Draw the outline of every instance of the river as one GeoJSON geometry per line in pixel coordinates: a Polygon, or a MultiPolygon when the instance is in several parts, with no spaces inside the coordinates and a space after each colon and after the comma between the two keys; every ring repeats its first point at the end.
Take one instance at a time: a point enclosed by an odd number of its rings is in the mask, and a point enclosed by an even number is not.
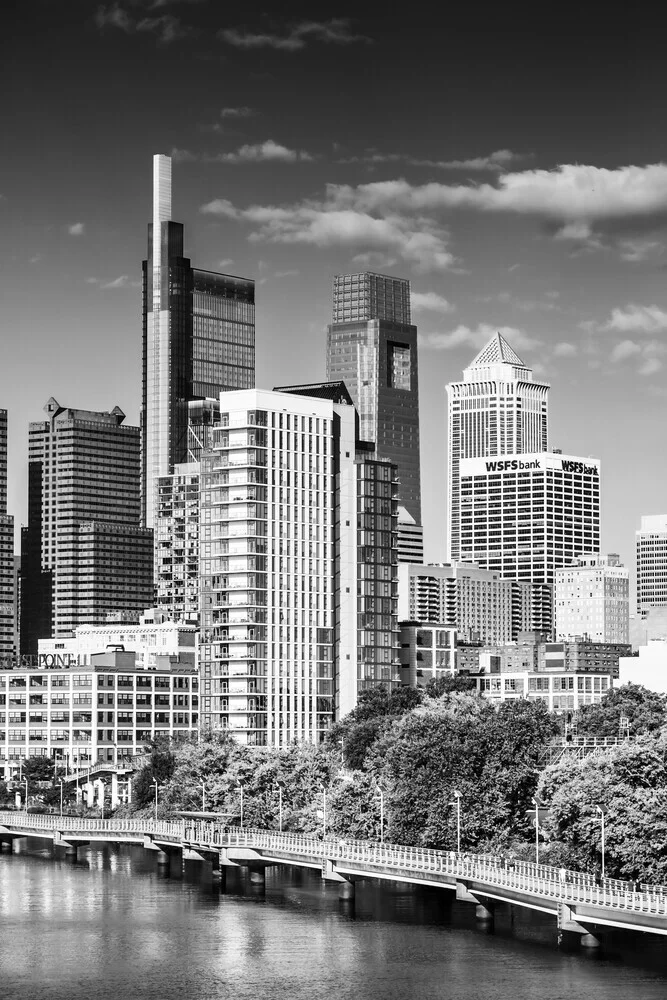
{"type": "Polygon", "coordinates": [[[355,902],[339,902],[336,885],[323,883],[317,874],[297,869],[268,869],[265,887],[253,886],[243,868],[229,873],[224,892],[194,863],[187,863],[184,878],[166,878],[157,872],[154,854],[137,847],[98,846],[81,849],[76,864],[52,857],[44,842],[30,840],[25,854],[0,854],[0,999],[5,1000],[229,1000],[472,1000],[658,1000],[667,997],[667,942],[660,937],[620,934],[609,940],[602,956],[557,949],[554,921],[545,915],[504,907],[497,913],[495,933],[485,933],[476,923],[473,905],[448,901],[447,891],[358,882],[355,902]]]}

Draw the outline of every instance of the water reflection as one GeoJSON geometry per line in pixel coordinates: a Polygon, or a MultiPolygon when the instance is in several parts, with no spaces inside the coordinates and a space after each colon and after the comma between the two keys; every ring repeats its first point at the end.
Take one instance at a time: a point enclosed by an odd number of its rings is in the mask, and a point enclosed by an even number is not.
{"type": "Polygon", "coordinates": [[[247,869],[227,868],[222,889],[208,866],[186,863],[181,877],[159,877],[154,854],[139,847],[95,845],[82,848],[74,865],[46,848],[44,841],[29,841],[22,855],[0,854],[0,994],[4,1000],[170,1000],[189,996],[241,1000],[335,998],[362,1000],[453,998],[457,1000],[515,1000],[577,996],[599,1000],[626,993],[637,1000],[663,998],[667,987],[667,965],[660,940],[628,935],[608,938],[616,958],[590,959],[578,952],[557,951],[555,922],[547,916],[499,906],[493,934],[481,934],[472,905],[454,902],[449,894],[435,889],[414,889],[401,884],[357,883],[355,901],[339,901],[337,884],[324,884],[315,871],[268,868],[264,887],[252,884],[247,869]]]}

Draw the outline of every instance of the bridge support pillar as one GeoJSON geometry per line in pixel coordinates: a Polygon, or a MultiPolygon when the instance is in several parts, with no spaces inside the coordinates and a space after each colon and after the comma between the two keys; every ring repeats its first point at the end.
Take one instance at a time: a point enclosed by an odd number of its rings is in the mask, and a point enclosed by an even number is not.
{"type": "Polygon", "coordinates": [[[27,847],[27,837],[13,837],[11,844],[11,849],[13,854],[18,854],[23,852],[27,847]]]}
{"type": "Polygon", "coordinates": [[[159,849],[156,853],[156,859],[158,868],[169,869],[170,865],[170,858],[169,853],[159,849]]]}
{"type": "Polygon", "coordinates": [[[250,864],[249,867],[251,885],[264,886],[265,884],[265,872],[266,866],[260,865],[250,864]]]}
{"type": "Polygon", "coordinates": [[[479,922],[492,923],[494,919],[494,903],[490,900],[486,900],[485,903],[477,903],[475,908],[476,918],[479,922]]]}
{"type": "Polygon", "coordinates": [[[598,949],[601,947],[601,943],[598,937],[589,932],[587,932],[581,936],[580,943],[582,948],[590,951],[598,949]]]}
{"type": "Polygon", "coordinates": [[[78,847],[76,844],[68,843],[65,847],[65,856],[66,860],[72,862],[76,862],[77,856],[78,847]]]}
{"type": "Polygon", "coordinates": [[[354,881],[349,881],[340,882],[339,887],[338,896],[340,900],[355,900],[356,890],[354,881]]]}
{"type": "Polygon", "coordinates": [[[0,843],[0,850],[4,852],[11,852],[12,846],[11,839],[3,839],[0,843]]]}

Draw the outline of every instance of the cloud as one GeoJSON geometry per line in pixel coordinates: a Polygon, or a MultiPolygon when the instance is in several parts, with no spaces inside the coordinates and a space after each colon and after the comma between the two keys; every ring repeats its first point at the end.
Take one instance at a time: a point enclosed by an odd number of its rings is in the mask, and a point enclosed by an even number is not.
{"type": "Polygon", "coordinates": [[[618,248],[621,258],[625,261],[633,263],[642,262],[653,257],[661,256],[664,251],[664,245],[659,241],[648,239],[641,239],[623,239],[618,241],[618,248]]]}
{"type": "Polygon", "coordinates": [[[414,310],[433,311],[433,312],[446,313],[453,311],[455,308],[450,302],[438,293],[431,291],[422,293],[411,291],[411,305],[414,310]]]}
{"type": "Polygon", "coordinates": [[[128,275],[121,275],[117,278],[106,282],[99,283],[100,290],[115,290],[130,287],[138,287],[140,283],[136,281],[131,281],[128,275]]]}
{"type": "Polygon", "coordinates": [[[297,277],[300,273],[299,269],[288,269],[286,270],[279,270],[274,273],[274,278],[280,279],[290,277],[297,277]]]}
{"type": "Polygon", "coordinates": [[[646,306],[630,304],[623,309],[617,308],[613,309],[609,320],[602,324],[599,329],[608,331],[644,333],[655,333],[667,331],[667,313],[656,305],[646,306]]]}
{"type": "Polygon", "coordinates": [[[186,149],[174,147],[171,150],[169,155],[174,162],[192,162],[198,159],[198,155],[186,149]]]}
{"type": "MultiPolygon", "coordinates": [[[[160,44],[167,44],[192,34],[193,29],[183,24],[179,18],[170,14],[136,18],[118,4],[118,2],[108,6],[102,5],[98,7],[95,17],[95,24],[101,30],[110,27],[116,28],[128,34],[145,33],[152,33],[160,44]]],[[[150,9],[165,6],[165,3],[152,3],[150,9]]]]}
{"type": "Polygon", "coordinates": [[[41,259],[41,254],[37,253],[29,258],[28,262],[30,263],[28,264],[33,264],[38,263],[41,259]]]}
{"type": "Polygon", "coordinates": [[[667,165],[660,163],[643,167],[631,166],[610,169],[578,165],[562,165],[550,170],[530,170],[501,174],[494,183],[457,184],[453,185],[436,182],[414,185],[403,179],[375,182],[354,187],[343,185],[332,188],[331,197],[340,207],[352,205],[361,210],[376,211],[390,207],[393,211],[413,213],[467,209],[491,213],[505,213],[535,217],[548,226],[559,239],[586,242],[595,241],[597,228],[622,230],[624,238],[628,239],[628,230],[654,228],[667,222],[667,165]]]}
{"type": "Polygon", "coordinates": [[[277,143],[272,138],[261,143],[243,145],[235,152],[217,155],[214,159],[219,162],[234,164],[265,161],[290,163],[299,162],[310,162],[315,158],[304,150],[294,150],[277,143]]]}
{"type": "Polygon", "coordinates": [[[308,200],[288,206],[254,205],[242,209],[235,206],[227,199],[217,199],[202,206],[199,211],[248,223],[254,228],[248,238],[254,242],[262,241],[275,243],[312,245],[322,248],[341,247],[361,253],[365,252],[394,253],[420,270],[449,270],[455,265],[455,259],[447,247],[448,233],[442,226],[426,216],[413,218],[396,213],[375,214],[352,207],[342,207],[338,205],[335,188],[330,186],[323,201],[308,200]]]}
{"type": "MultiPolygon", "coordinates": [[[[502,149],[493,152],[487,156],[461,160],[441,161],[423,161],[423,165],[436,166],[446,169],[456,169],[478,171],[503,171],[512,163],[525,158],[525,154],[518,154],[506,149],[502,149]]],[[[415,161],[415,165],[419,165],[419,161],[415,161]]]]}
{"type": "Polygon", "coordinates": [[[644,377],[648,377],[663,369],[663,360],[666,350],[666,345],[659,341],[638,342],[627,339],[616,344],[609,355],[612,364],[621,364],[632,359],[637,361],[637,374],[644,377]]]}
{"type": "Polygon", "coordinates": [[[532,350],[541,346],[540,342],[519,329],[510,327],[497,326],[486,323],[480,323],[475,330],[465,325],[461,324],[449,332],[420,334],[419,339],[420,345],[426,349],[441,350],[448,350],[469,345],[471,349],[480,350],[497,331],[506,339],[515,350],[532,350]]]}
{"type": "Polygon", "coordinates": [[[81,222],[70,224],[67,227],[67,231],[69,235],[77,237],[84,235],[85,231],[85,224],[81,222]]]}
{"type": "Polygon", "coordinates": [[[578,348],[574,344],[567,342],[559,342],[554,346],[553,351],[554,356],[564,358],[573,357],[578,354],[578,348]]]}
{"type": "Polygon", "coordinates": [[[303,49],[311,41],[330,44],[347,45],[359,42],[369,43],[371,39],[359,34],[353,34],[350,30],[350,20],[346,18],[335,18],[324,22],[302,21],[294,25],[287,34],[279,35],[271,32],[255,33],[236,28],[220,30],[218,37],[232,46],[247,50],[266,48],[293,52],[303,49]]]}
{"type": "Polygon", "coordinates": [[[240,107],[225,107],[220,110],[220,118],[245,118],[254,116],[258,114],[258,112],[251,108],[246,106],[240,107]]]}
{"type": "Polygon", "coordinates": [[[217,266],[222,269],[229,266],[234,263],[233,259],[226,258],[218,261],[217,266]]]}

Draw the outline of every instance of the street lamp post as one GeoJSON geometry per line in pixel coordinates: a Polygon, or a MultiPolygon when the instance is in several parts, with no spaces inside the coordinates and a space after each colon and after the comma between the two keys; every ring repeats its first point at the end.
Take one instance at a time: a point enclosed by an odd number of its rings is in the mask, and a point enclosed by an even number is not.
{"type": "Polygon", "coordinates": [[[384,794],[382,789],[378,784],[376,787],[380,797],[380,843],[383,844],[384,836],[384,794]]]}
{"type": "Polygon", "coordinates": [[[282,833],[283,827],[283,783],[279,781],[277,783],[279,794],[279,832],[282,833]]]}
{"type": "Polygon", "coordinates": [[[326,838],[326,789],[323,783],[320,783],[320,787],[322,791],[323,797],[323,839],[326,838]]]}
{"type": "Polygon", "coordinates": [[[536,864],[539,864],[539,800],[533,796],[532,801],[535,807],[535,846],[536,864]]]}
{"type": "Polygon", "coordinates": [[[460,854],[461,846],[461,811],[460,807],[461,795],[460,791],[454,790],[453,793],[455,800],[457,811],[457,853],[460,854]]]}
{"type": "Polygon", "coordinates": [[[25,783],[26,789],[25,804],[26,810],[27,812],[29,790],[28,779],[29,778],[25,777],[24,776],[23,781],[25,783]]]}
{"type": "Polygon", "coordinates": [[[598,805],[596,805],[596,813],[599,815],[601,824],[601,879],[605,879],[605,817],[606,815],[604,810],[598,805]]]}
{"type": "Polygon", "coordinates": [[[157,821],[158,811],[158,783],[156,779],[151,783],[151,787],[155,787],[155,796],[154,815],[155,821],[157,821]]]}
{"type": "Polygon", "coordinates": [[[236,781],[240,791],[240,827],[243,828],[244,822],[244,790],[243,785],[240,781],[236,781]]]}
{"type": "Polygon", "coordinates": [[[206,812],[205,786],[205,781],[203,780],[201,781],[202,789],[202,812],[206,812]]]}
{"type": "Polygon", "coordinates": [[[60,782],[60,815],[62,818],[63,814],[63,780],[61,777],[60,782]]]}

